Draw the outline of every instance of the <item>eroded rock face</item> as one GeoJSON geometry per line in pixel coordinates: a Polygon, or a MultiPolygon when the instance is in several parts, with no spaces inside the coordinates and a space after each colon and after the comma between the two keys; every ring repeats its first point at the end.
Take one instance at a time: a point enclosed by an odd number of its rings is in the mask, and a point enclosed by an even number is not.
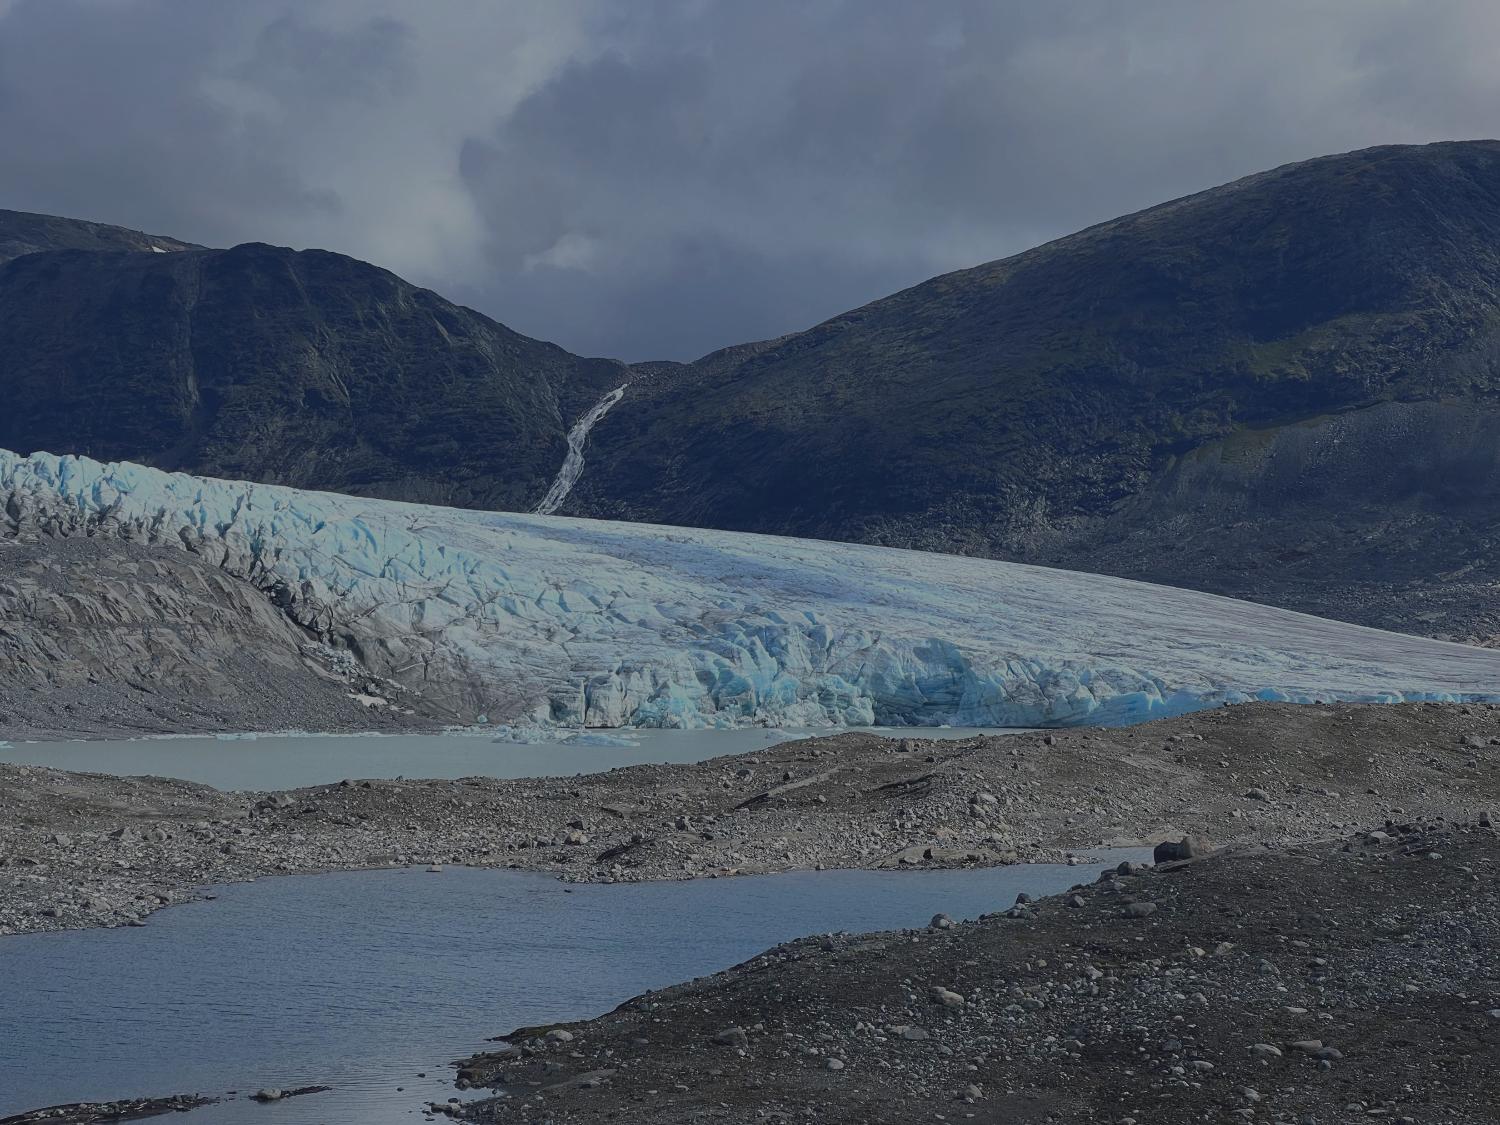
{"type": "Polygon", "coordinates": [[[353,660],[328,648],[275,607],[256,586],[191,553],[117,538],[43,537],[26,540],[0,537],[0,737],[267,729],[370,729],[417,720],[401,713],[407,701],[366,705],[353,698],[359,693],[374,701],[368,678],[353,660]]]}
{"type": "Polygon", "coordinates": [[[172,549],[262,592],[264,613],[279,613],[316,641],[354,655],[366,673],[405,685],[427,713],[546,725],[931,724],[1018,726],[1131,722],[1246,699],[1441,699],[1482,695],[1500,681],[1500,653],[1365,631],[1250,604],[1095,576],[950,556],[713,532],[443,509],[164,473],[134,465],[0,452],[0,528],[15,537],[116,539],[172,549]]]}

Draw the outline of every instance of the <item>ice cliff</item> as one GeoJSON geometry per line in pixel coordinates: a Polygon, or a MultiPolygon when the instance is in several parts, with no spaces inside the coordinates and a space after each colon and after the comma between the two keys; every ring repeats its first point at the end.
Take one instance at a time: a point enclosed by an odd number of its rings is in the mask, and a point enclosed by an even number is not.
{"type": "Polygon", "coordinates": [[[887,724],[1045,725],[1128,722],[1252,698],[1299,701],[1500,698],[1500,652],[1381,632],[1198,593],[1080,573],[974,559],[824,542],[543,516],[453,510],[203,478],[39,453],[28,457],[0,451],[0,535],[113,535],[192,551],[256,585],[305,628],[350,651],[371,670],[478,719],[576,725],[887,724]]]}

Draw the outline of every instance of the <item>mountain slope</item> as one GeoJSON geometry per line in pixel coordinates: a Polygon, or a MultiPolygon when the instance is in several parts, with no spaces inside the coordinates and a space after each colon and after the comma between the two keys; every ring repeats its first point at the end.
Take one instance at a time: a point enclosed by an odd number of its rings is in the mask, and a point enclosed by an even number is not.
{"type": "Polygon", "coordinates": [[[31,253],[64,249],[95,250],[126,250],[163,253],[198,248],[192,244],[163,236],[149,235],[135,230],[80,220],[0,209],[0,265],[14,258],[31,253]]]}
{"type": "Polygon", "coordinates": [[[525,508],[539,501],[565,457],[567,427],[604,386],[624,382],[623,365],[577,358],[552,345],[528,339],[374,266],[336,254],[249,244],[230,249],[156,253],[61,251],[23,256],[0,268],[0,386],[10,407],[0,418],[0,445],[23,451],[62,451],[286,484],[480,507],[525,508]]]}
{"type": "Polygon", "coordinates": [[[587,469],[563,512],[955,550],[1154,578],[1409,628],[1483,626],[1500,522],[1500,475],[1493,443],[1475,439],[1500,422],[1500,144],[1489,141],[1375,149],[1288,166],[1126,217],[1002,261],[940,277],[753,352],[724,371],[722,356],[618,407],[595,431],[587,469]],[[1463,592],[1430,589],[1432,576],[1461,569],[1475,582],[1463,592]]]}
{"type": "Polygon", "coordinates": [[[521,336],[372,266],[335,255],[258,246],[170,254],[53,250],[0,265],[0,446],[133,460],[172,469],[455,506],[527,510],[539,504],[566,459],[568,430],[619,385],[628,390],[588,434],[581,473],[561,513],[806,536],[999,557],[1170,583],[1390,628],[1461,638],[1500,639],[1500,374],[1500,142],[1478,141],[1372,149],[1290,165],[1115,220],[1010,258],[934,279],[795,335],[721,350],[691,365],[586,360],[521,336]]]}
{"type": "Polygon", "coordinates": [[[1182,590],[994,561],[764,536],[454,510],[162,473],[135,465],[0,453],[0,535],[36,542],[82,536],[183,550],[264,591],[311,639],[356,655],[374,681],[403,684],[402,704],[424,713],[542,724],[681,726],[796,723],[1034,725],[1129,722],[1252,698],[1288,701],[1500,698],[1500,652],[1389,634],[1182,590]]]}

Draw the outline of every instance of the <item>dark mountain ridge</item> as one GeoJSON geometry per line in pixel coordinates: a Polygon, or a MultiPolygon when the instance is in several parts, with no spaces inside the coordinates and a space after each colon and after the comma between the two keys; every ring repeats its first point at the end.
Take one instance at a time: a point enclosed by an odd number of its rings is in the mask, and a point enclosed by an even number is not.
{"type": "Polygon", "coordinates": [[[136,230],[76,219],[0,209],[0,264],[25,254],[62,249],[95,250],[129,250],[161,253],[200,248],[192,244],[164,236],[150,235],[136,230]]]}
{"type": "Polygon", "coordinates": [[[989,555],[1170,582],[1390,627],[1469,638],[1499,634],[1500,516],[1500,142],[1380,147],[1289,165],[1114,220],[1012,257],[941,276],[791,336],[722,350],[691,364],[623,364],[568,355],[352,258],[254,245],[173,253],[56,249],[0,264],[0,447],[80,452],[203,473],[441,503],[500,508],[532,507],[562,462],[567,428],[610,388],[631,387],[592,432],[582,475],[562,513],[801,535],[989,555]]]}
{"type": "Polygon", "coordinates": [[[564,454],[567,422],[598,394],[597,385],[625,382],[621,363],[575,357],[560,348],[527,338],[376,267],[341,255],[247,244],[228,250],[188,250],[169,254],[64,250],[32,254],[0,266],[0,383],[11,406],[0,419],[0,446],[25,453],[39,449],[142,462],[168,469],[460,506],[524,509],[543,495],[564,454]]]}
{"type": "Polygon", "coordinates": [[[564,512],[856,540],[989,555],[1171,582],[1379,624],[1474,636],[1498,630],[1486,587],[1500,576],[1490,557],[1500,529],[1500,475],[1490,434],[1500,416],[1500,142],[1481,141],[1373,149],[1290,165],[1097,226],[1017,256],[934,279],[779,341],[677,392],[621,405],[595,433],[587,469],[564,512]]]}
{"type": "Polygon", "coordinates": [[[776,343],[694,389],[692,441],[665,449],[654,440],[684,404],[660,399],[627,435],[624,410],[599,432],[586,483],[595,509],[618,507],[678,522],[714,521],[746,529],[876,538],[938,536],[947,545],[1029,552],[1078,521],[1109,512],[1170,460],[1244,427],[1267,427],[1386,401],[1493,393],[1500,263],[1500,143],[1377,149],[1289,166],[1086,230],[1021,255],[934,279],[776,343]],[[681,461],[694,466],[695,488],[672,488],[670,468],[681,461]],[[804,453],[815,442],[822,471],[810,479],[788,445],[804,453]]]}

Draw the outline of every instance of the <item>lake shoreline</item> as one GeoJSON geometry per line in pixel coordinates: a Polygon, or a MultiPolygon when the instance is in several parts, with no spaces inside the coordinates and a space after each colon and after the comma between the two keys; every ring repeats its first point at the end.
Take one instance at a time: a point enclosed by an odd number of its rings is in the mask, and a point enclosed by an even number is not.
{"type": "Polygon", "coordinates": [[[672,880],[823,868],[950,868],[1065,859],[1099,847],[1146,844],[1193,834],[1221,842],[1287,843],[1415,812],[1449,816],[1498,802],[1500,777],[1481,747],[1500,736],[1500,710],[1480,705],[1297,705],[1255,704],[1124,728],[1068,730],[943,741],[850,733],[781,743],[748,753],[684,765],[638,765],[573,778],[349,781],[289,791],[223,793],[203,785],[158,778],[121,778],[0,764],[0,934],[140,923],[157,908],[193,898],[200,887],[288,873],[449,864],[541,871],[574,882],[672,880]]]}
{"type": "Polygon", "coordinates": [[[1500,839],[1488,824],[1418,819],[1289,847],[1239,849],[1169,866],[1108,871],[1085,887],[968,922],[884,934],[828,935],[786,943],[725,972],[641,996],[594,1020],[522,1029],[505,1037],[506,1045],[456,1062],[460,1082],[498,1095],[434,1111],[485,1125],[537,1119],[600,1125],[623,1118],[660,1125],[686,1125],[709,1118],[788,1125],[812,1116],[828,1125],[976,1120],[1034,1125],[1061,1120],[1184,1125],[1211,1120],[1294,1123],[1370,1120],[1486,1125],[1500,1099],[1500,998],[1493,966],[1500,949],[1500,839]]]}
{"type": "MultiPolygon", "coordinates": [[[[938,915],[926,927],[818,934],[774,945],[730,968],[636,995],[596,1018],[528,1022],[452,1063],[448,1076],[462,1101],[391,1093],[388,1108],[491,1125],[538,1119],[605,1125],[621,1115],[653,1125],[684,1125],[713,1116],[790,1125],[809,1114],[833,1125],[979,1119],[1038,1125],[1047,1120],[1150,1121],[1171,1125],[1221,1119],[1288,1123],[1360,1119],[1486,1124],[1500,1094],[1500,879],[1500,838],[1488,822],[1417,818],[1281,847],[1240,846],[1187,862],[1080,869],[1074,888],[965,920],[938,915]]],[[[80,1125],[99,1118],[82,1113],[47,1119],[80,1125]]]]}
{"type": "MultiPolygon", "coordinates": [[[[514,1026],[595,1017],[644,992],[724,970],[784,941],[815,933],[922,928],[937,913],[969,919],[1006,907],[1021,893],[1038,898],[1090,880],[1097,868],[1025,865],[1000,869],[935,872],[795,872],[743,879],[565,886],[539,873],[465,869],[430,876],[417,869],[294,877],[216,888],[214,901],[167,911],[147,929],[28,935],[6,943],[2,977],[12,1021],[0,1021],[0,1117],[31,1106],[179,1090],[218,1096],[226,1104],[203,1115],[211,1125],[256,1120],[245,1098],[259,1090],[330,1086],[330,1094],[279,1112],[283,1121],[384,1124],[423,1101],[442,1101],[453,1093],[448,1060],[485,1048],[485,1037],[514,1026]],[[61,995],[50,982],[69,980],[61,995]]],[[[1137,851],[1098,856],[1104,865],[1143,860],[1137,851]]]]}

